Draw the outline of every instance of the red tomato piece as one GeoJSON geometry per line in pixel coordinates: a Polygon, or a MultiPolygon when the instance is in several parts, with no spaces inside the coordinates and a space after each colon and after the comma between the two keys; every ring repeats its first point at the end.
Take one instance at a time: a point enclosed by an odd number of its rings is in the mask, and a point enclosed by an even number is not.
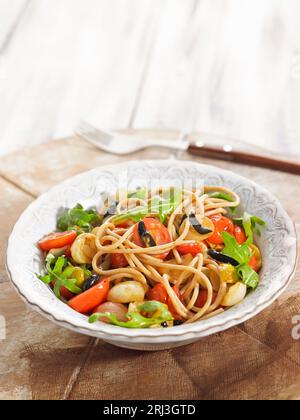
{"type": "Polygon", "coordinates": [[[210,243],[218,245],[223,244],[223,240],[222,235],[223,232],[228,232],[229,234],[233,234],[234,232],[234,225],[232,221],[228,218],[224,216],[220,215],[214,215],[209,217],[213,223],[215,229],[213,234],[208,240],[210,243]]]}
{"type": "MultiPolygon", "coordinates": [[[[68,301],[69,300],[75,296],[75,295],[64,286],[61,286],[60,289],[60,294],[64,299],[68,301]]],[[[55,281],[52,281],[50,285],[52,288],[53,289],[55,285],[55,281]]]]}
{"type": "Polygon", "coordinates": [[[99,283],[93,287],[82,293],[76,296],[68,302],[69,306],[76,311],[83,314],[87,314],[91,312],[98,306],[106,300],[109,291],[110,279],[106,278],[99,283]]]}
{"type": "Polygon", "coordinates": [[[244,244],[247,240],[247,238],[244,229],[238,226],[239,225],[234,225],[234,234],[235,238],[240,245],[244,244]]]}
{"type": "Polygon", "coordinates": [[[114,253],[116,254],[111,254],[111,262],[112,268],[116,269],[119,268],[127,267],[129,265],[127,260],[124,255],[119,253],[114,253]]]}
{"type": "MultiPolygon", "coordinates": [[[[157,219],[148,217],[141,220],[144,222],[146,230],[147,230],[155,242],[156,246],[167,244],[171,242],[171,237],[166,227],[157,219]]],[[[137,245],[141,247],[145,247],[146,246],[139,234],[138,227],[139,224],[137,223],[134,228],[133,235],[133,242],[137,245]]],[[[169,252],[166,252],[160,255],[155,255],[156,258],[164,259],[168,256],[169,252]]]]}
{"type": "MultiPolygon", "coordinates": [[[[167,305],[171,313],[175,320],[181,320],[180,316],[177,312],[164,286],[165,285],[163,285],[159,283],[149,290],[147,294],[147,298],[150,300],[158,301],[167,305]]],[[[173,290],[176,294],[183,304],[183,300],[179,290],[177,286],[175,286],[177,285],[173,286],[173,290]]]]}
{"type": "Polygon", "coordinates": [[[44,251],[50,251],[51,249],[62,248],[68,245],[71,245],[75,240],[78,234],[74,231],[68,231],[66,232],[58,232],[49,234],[40,241],[38,243],[39,248],[44,251]]]}
{"type": "Polygon", "coordinates": [[[202,247],[200,243],[194,242],[196,243],[185,244],[178,246],[177,245],[177,250],[181,255],[185,255],[190,254],[193,256],[195,256],[202,252],[202,247]]]}
{"type": "Polygon", "coordinates": [[[61,286],[60,291],[60,295],[65,299],[68,301],[74,297],[74,294],[65,287],[66,286],[61,286]]]}
{"type": "Polygon", "coordinates": [[[256,260],[255,256],[252,256],[249,261],[248,265],[255,271],[258,272],[259,270],[257,259],[256,260]]]}
{"type": "Polygon", "coordinates": [[[167,304],[168,296],[167,292],[163,284],[158,283],[152,288],[148,290],[147,294],[147,298],[150,300],[157,301],[162,303],[167,304]]]}
{"type": "MultiPolygon", "coordinates": [[[[201,290],[198,295],[198,297],[195,303],[195,305],[196,307],[201,308],[206,304],[208,297],[208,291],[206,290],[201,290]]],[[[213,292],[212,305],[215,301],[217,296],[217,294],[214,290],[213,292]]]]}

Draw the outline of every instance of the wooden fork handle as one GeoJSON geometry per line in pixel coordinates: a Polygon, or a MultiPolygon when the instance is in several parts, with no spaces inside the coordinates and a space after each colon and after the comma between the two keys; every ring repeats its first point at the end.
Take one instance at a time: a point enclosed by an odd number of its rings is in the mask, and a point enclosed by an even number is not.
{"type": "Polygon", "coordinates": [[[217,147],[203,146],[199,146],[196,144],[191,144],[188,149],[188,152],[194,155],[197,155],[202,157],[216,159],[226,161],[231,161],[236,163],[271,169],[284,172],[300,175],[300,164],[295,162],[284,160],[266,156],[261,155],[257,155],[239,151],[231,150],[231,148],[226,146],[223,148],[217,147]]]}

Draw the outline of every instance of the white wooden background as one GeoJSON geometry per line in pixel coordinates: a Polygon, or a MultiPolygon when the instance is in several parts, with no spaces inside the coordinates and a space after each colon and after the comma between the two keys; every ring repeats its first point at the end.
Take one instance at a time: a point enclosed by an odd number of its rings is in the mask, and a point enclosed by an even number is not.
{"type": "Polygon", "coordinates": [[[20,148],[71,134],[78,121],[85,118],[105,128],[174,128],[203,131],[223,135],[266,146],[278,151],[300,153],[300,0],[0,0],[0,155],[20,148]]]}

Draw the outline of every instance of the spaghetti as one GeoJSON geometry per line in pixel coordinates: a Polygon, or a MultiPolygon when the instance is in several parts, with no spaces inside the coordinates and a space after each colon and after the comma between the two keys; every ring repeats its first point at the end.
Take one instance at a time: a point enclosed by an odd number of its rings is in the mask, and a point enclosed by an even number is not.
{"type": "MultiPolygon", "coordinates": [[[[66,261],[62,274],[69,267],[81,269],[90,264],[89,272],[84,274],[84,283],[88,282],[92,276],[99,281],[83,290],[82,286],[72,278],[72,288],[69,282],[61,282],[59,291],[63,287],[73,296],[67,302],[73,309],[91,316],[90,323],[98,320],[129,328],[166,327],[203,320],[221,313],[227,308],[242,301],[249,290],[257,287],[259,280],[258,272],[262,265],[260,251],[253,242],[252,230],[257,224],[264,225],[263,221],[257,217],[246,214],[241,218],[233,219],[233,213],[240,204],[240,197],[233,191],[225,187],[205,186],[203,189],[185,190],[166,190],[162,188],[153,191],[137,190],[116,203],[107,202],[101,213],[104,217],[83,233],[75,226],[78,235],[72,243],[69,258],[62,256],[66,261]],[[98,290],[98,300],[91,292],[98,290]],[[114,214],[108,213],[113,208],[114,214]]],[[[53,250],[48,250],[48,261],[51,254],[47,275],[54,271],[58,261],[53,256],[53,250]]]]}

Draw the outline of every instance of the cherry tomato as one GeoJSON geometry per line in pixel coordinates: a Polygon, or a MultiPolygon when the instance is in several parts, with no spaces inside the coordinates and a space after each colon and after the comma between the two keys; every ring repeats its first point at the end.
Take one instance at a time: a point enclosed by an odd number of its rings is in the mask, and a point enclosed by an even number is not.
{"type": "Polygon", "coordinates": [[[259,268],[257,260],[255,257],[256,256],[252,256],[250,259],[249,263],[248,264],[254,271],[258,272],[259,270],[259,268]]]}
{"type": "Polygon", "coordinates": [[[52,233],[43,238],[38,244],[39,248],[44,251],[49,251],[52,249],[58,248],[62,248],[68,245],[71,245],[75,240],[78,234],[74,231],[68,231],[66,232],[60,232],[52,233]]]}
{"type": "Polygon", "coordinates": [[[222,233],[225,232],[232,234],[234,233],[234,225],[232,221],[228,218],[224,216],[220,215],[214,215],[209,217],[213,223],[215,228],[213,235],[209,237],[209,242],[215,244],[220,245],[218,244],[223,244],[222,233]]]}
{"type": "MultiPolygon", "coordinates": [[[[196,307],[201,308],[206,304],[208,297],[208,291],[206,290],[201,290],[198,295],[198,297],[195,303],[195,305],[196,307]]],[[[217,296],[217,293],[213,291],[212,305],[215,301],[217,296]]]]}
{"type": "MultiPolygon", "coordinates": [[[[141,220],[144,222],[146,230],[147,230],[155,242],[156,246],[167,244],[171,242],[171,237],[166,227],[157,219],[148,217],[141,220]]],[[[133,231],[133,242],[137,245],[141,247],[145,247],[145,243],[142,240],[139,234],[138,228],[138,224],[136,224],[133,231]]],[[[168,256],[169,252],[166,252],[160,255],[153,255],[157,258],[164,259],[168,256]]]]}
{"type": "Polygon", "coordinates": [[[234,225],[234,234],[235,238],[240,245],[241,245],[246,242],[247,238],[244,229],[238,226],[239,225],[234,225]]]}
{"type": "Polygon", "coordinates": [[[167,304],[168,299],[168,295],[164,285],[163,285],[159,283],[152,288],[148,290],[147,294],[147,298],[150,300],[157,301],[162,303],[167,304]]]}
{"type": "Polygon", "coordinates": [[[129,265],[127,260],[123,254],[115,253],[116,254],[111,254],[111,262],[112,268],[116,269],[119,268],[127,267],[129,265]]]}
{"type": "Polygon", "coordinates": [[[110,279],[106,278],[99,283],[93,287],[71,299],[68,303],[71,308],[80,313],[85,314],[89,313],[106,300],[109,291],[110,279]]]}
{"type": "Polygon", "coordinates": [[[202,252],[202,248],[200,243],[194,242],[196,243],[185,244],[178,246],[177,245],[177,250],[181,255],[185,255],[190,254],[193,256],[195,256],[202,252]]]}

